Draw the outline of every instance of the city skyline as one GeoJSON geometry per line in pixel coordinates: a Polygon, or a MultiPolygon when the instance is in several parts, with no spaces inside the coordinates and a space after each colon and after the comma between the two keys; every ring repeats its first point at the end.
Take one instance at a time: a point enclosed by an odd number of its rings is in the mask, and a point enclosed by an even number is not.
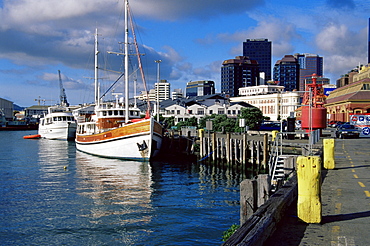
{"type": "MultiPolygon", "coordinates": [[[[307,53],[316,54],[324,58],[324,76],[330,78],[332,85],[341,76],[360,64],[367,64],[368,32],[370,3],[354,0],[336,0],[301,2],[286,0],[277,2],[270,0],[263,1],[257,0],[247,1],[241,0],[227,1],[218,0],[195,2],[176,0],[156,2],[145,0],[136,0],[130,2],[138,32],[139,43],[143,44],[145,56],[143,61],[149,89],[153,88],[157,78],[157,64],[153,61],[161,60],[161,79],[166,79],[171,85],[171,90],[178,88],[185,89],[187,81],[210,80],[215,81],[216,93],[222,92],[220,87],[222,61],[243,55],[243,42],[247,39],[267,39],[272,42],[272,66],[286,55],[298,53],[307,53]]],[[[53,104],[57,103],[59,96],[58,70],[61,70],[63,84],[70,104],[88,103],[93,101],[92,77],[93,73],[93,44],[95,28],[99,30],[100,47],[108,50],[119,51],[117,43],[123,40],[123,28],[118,22],[123,1],[109,0],[103,2],[91,0],[71,1],[39,0],[36,5],[33,0],[13,1],[0,0],[0,31],[2,38],[0,42],[0,97],[11,101],[21,106],[30,106],[36,104],[35,99],[42,98],[53,104]]],[[[118,75],[101,73],[103,78],[113,82],[118,75]]],[[[143,89],[138,87],[137,94],[143,89]]]]}

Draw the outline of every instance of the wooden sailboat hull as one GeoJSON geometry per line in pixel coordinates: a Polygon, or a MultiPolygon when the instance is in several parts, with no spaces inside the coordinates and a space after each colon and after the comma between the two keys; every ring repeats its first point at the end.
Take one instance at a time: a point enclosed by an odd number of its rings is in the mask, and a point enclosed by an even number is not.
{"type": "Polygon", "coordinates": [[[81,151],[91,154],[104,157],[113,158],[148,161],[159,153],[162,142],[162,126],[152,118],[137,122],[124,125],[124,126],[92,135],[77,134],[76,139],[76,148],[81,151]]]}

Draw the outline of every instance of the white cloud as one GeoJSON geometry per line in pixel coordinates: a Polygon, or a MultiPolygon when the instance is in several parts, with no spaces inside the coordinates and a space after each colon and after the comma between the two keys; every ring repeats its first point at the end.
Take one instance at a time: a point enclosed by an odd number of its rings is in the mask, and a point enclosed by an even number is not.
{"type": "Polygon", "coordinates": [[[294,25],[285,21],[270,17],[269,19],[258,22],[257,26],[250,28],[246,30],[241,30],[231,34],[227,33],[221,33],[216,37],[223,42],[238,42],[237,46],[232,47],[230,54],[236,55],[242,55],[242,43],[247,39],[257,39],[261,38],[265,39],[272,41],[273,49],[273,55],[277,57],[282,57],[286,54],[291,54],[294,50],[293,42],[301,39],[301,37],[298,33],[294,25]]]}
{"type": "Polygon", "coordinates": [[[341,24],[336,25],[332,23],[321,30],[316,37],[316,44],[320,52],[324,55],[325,72],[340,75],[346,73],[361,63],[366,65],[367,51],[366,41],[367,27],[358,32],[351,31],[348,26],[341,24]]]}
{"type": "Polygon", "coordinates": [[[132,1],[131,4],[135,10],[135,13],[139,15],[143,15],[148,17],[163,20],[169,20],[173,21],[179,19],[192,17],[204,19],[208,19],[215,16],[236,13],[242,13],[248,9],[252,9],[259,5],[263,5],[264,1],[258,0],[231,0],[227,1],[223,0],[186,0],[188,1],[180,0],[163,0],[159,1],[147,0],[138,0],[136,1],[132,1]]]}

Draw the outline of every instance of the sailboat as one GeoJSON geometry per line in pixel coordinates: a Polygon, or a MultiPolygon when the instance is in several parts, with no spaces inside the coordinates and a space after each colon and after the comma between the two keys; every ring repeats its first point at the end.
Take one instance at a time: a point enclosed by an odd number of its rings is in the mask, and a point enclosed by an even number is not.
{"type": "Polygon", "coordinates": [[[63,140],[74,140],[76,132],[77,124],[71,111],[77,107],[71,107],[68,102],[62,83],[61,77],[60,70],[58,70],[59,75],[60,91],[60,104],[54,106],[48,107],[48,112],[40,121],[38,128],[38,134],[41,138],[63,140]]]}
{"type": "MultiPolygon", "coordinates": [[[[75,111],[74,115],[77,119],[76,148],[80,151],[103,157],[145,161],[149,161],[158,154],[162,144],[163,130],[161,124],[154,119],[149,113],[150,105],[148,101],[148,111],[144,119],[140,117],[140,109],[135,106],[129,106],[129,91],[128,26],[128,0],[125,0],[125,40],[124,44],[125,68],[124,74],[125,80],[125,88],[124,103],[119,97],[122,93],[112,93],[115,97],[115,101],[105,102],[101,100],[98,76],[98,32],[96,29],[95,42],[95,105],[83,107],[75,111]]],[[[141,67],[140,56],[138,53],[139,63],[139,67],[141,67]]]]}

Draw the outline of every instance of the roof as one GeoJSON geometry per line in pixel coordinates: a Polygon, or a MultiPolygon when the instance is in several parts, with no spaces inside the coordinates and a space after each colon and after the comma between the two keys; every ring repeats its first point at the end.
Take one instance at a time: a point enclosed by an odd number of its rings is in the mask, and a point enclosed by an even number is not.
{"type": "Polygon", "coordinates": [[[363,84],[367,83],[366,84],[370,83],[370,78],[365,78],[367,79],[360,80],[339,88],[335,90],[330,93],[326,100],[326,104],[331,104],[343,101],[370,101],[370,90],[361,90],[363,85],[363,84]]]}
{"type": "Polygon", "coordinates": [[[257,60],[252,60],[247,56],[237,56],[233,59],[230,59],[223,61],[223,65],[230,64],[252,64],[256,65],[258,64],[257,60]]]}
{"type": "Polygon", "coordinates": [[[161,102],[160,103],[161,107],[164,108],[171,106],[175,104],[180,105],[184,107],[186,106],[190,106],[196,104],[203,104],[200,102],[207,100],[214,99],[229,100],[222,94],[209,94],[211,95],[197,96],[189,98],[181,98],[173,100],[171,99],[165,100],[161,102]]]}

